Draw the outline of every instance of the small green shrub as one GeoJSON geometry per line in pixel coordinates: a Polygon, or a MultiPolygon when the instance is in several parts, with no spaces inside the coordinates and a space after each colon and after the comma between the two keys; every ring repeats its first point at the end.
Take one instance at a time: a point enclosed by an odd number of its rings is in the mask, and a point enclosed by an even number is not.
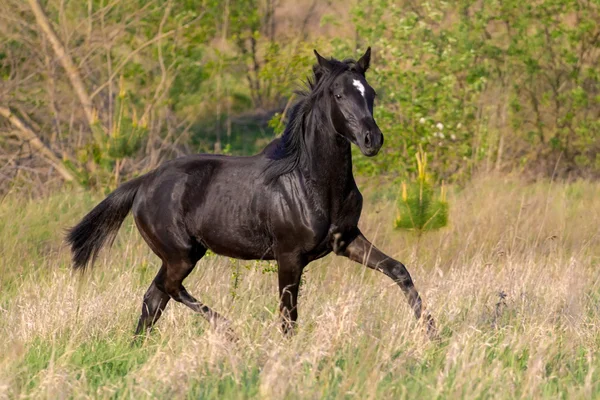
{"type": "Polygon", "coordinates": [[[111,183],[107,190],[116,187],[120,182],[124,159],[136,157],[148,135],[148,122],[145,114],[139,119],[135,105],[131,100],[131,96],[126,90],[123,76],[121,76],[118,95],[115,99],[111,130],[107,133],[97,119],[93,127],[93,140],[78,151],[76,164],[67,160],[65,164],[72,170],[81,184],[86,187],[111,183]]]}
{"type": "Polygon", "coordinates": [[[446,191],[443,181],[439,192],[439,196],[436,197],[436,191],[432,184],[429,176],[426,171],[427,165],[427,155],[420,146],[416,156],[418,172],[418,176],[416,181],[408,184],[402,181],[402,194],[398,201],[398,211],[395,223],[395,228],[415,231],[419,237],[426,231],[438,229],[446,226],[448,222],[448,204],[446,200],[446,191]]]}

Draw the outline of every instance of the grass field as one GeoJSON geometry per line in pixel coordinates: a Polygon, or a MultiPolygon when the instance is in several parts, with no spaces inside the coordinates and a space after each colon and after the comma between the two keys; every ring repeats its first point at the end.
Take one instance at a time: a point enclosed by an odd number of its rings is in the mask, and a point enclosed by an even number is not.
{"type": "Polygon", "coordinates": [[[386,277],[339,257],[329,256],[308,266],[301,287],[299,330],[292,339],[283,338],[278,329],[276,276],[268,263],[240,262],[217,256],[204,257],[186,282],[189,292],[232,319],[239,341],[235,345],[211,330],[205,321],[181,304],[171,302],[156,329],[140,347],[130,346],[143,295],[160,265],[127,218],[111,252],[104,250],[94,269],[82,277],[70,270],[69,254],[62,241],[64,229],[77,222],[102,196],[76,191],[58,193],[43,199],[27,200],[23,195],[9,194],[0,205],[0,398],[148,398],[312,398],[588,398],[600,396],[600,200],[600,184],[586,182],[525,184],[515,179],[490,177],[449,193],[451,226],[423,237],[417,254],[416,240],[409,233],[393,231],[395,189],[366,189],[361,229],[383,250],[406,263],[428,307],[437,320],[441,335],[440,343],[428,341],[410,311],[399,289],[386,277]]]}

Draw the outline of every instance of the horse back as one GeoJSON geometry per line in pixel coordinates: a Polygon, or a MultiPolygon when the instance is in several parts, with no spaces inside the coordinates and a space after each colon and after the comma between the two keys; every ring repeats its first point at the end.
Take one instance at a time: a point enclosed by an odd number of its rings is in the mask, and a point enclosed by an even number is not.
{"type": "MultiPolygon", "coordinates": [[[[158,225],[162,231],[171,232],[172,242],[184,243],[190,248],[198,244],[219,254],[242,259],[272,259],[271,249],[272,239],[269,234],[267,219],[266,195],[262,178],[262,160],[258,157],[237,157],[206,155],[195,155],[171,161],[158,168],[145,185],[142,198],[134,206],[134,216],[141,230],[157,231],[158,225]]],[[[168,243],[168,247],[173,247],[173,243],[168,243]]]]}

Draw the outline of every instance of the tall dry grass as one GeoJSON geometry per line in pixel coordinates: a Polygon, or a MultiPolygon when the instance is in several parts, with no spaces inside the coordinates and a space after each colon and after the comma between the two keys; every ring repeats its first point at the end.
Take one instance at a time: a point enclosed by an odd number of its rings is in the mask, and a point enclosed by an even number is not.
{"type": "Polygon", "coordinates": [[[240,339],[235,345],[209,329],[206,322],[182,305],[172,302],[157,327],[141,347],[129,346],[144,294],[158,268],[158,262],[127,219],[111,252],[105,251],[93,271],[82,277],[70,271],[68,250],[62,244],[63,229],[78,221],[101,197],[78,192],[59,193],[44,199],[29,200],[8,195],[0,205],[0,398],[108,398],[183,397],[238,398],[475,398],[555,397],[586,398],[600,395],[599,324],[600,184],[586,182],[525,184],[514,178],[488,177],[449,193],[451,226],[423,237],[417,253],[415,240],[410,234],[393,231],[395,187],[368,189],[361,228],[385,252],[405,262],[441,331],[440,343],[429,342],[414,319],[399,289],[384,276],[339,257],[330,256],[308,265],[301,290],[299,328],[293,339],[283,338],[278,330],[276,276],[264,265],[213,256],[205,257],[185,283],[190,292],[230,318],[240,339]]]}

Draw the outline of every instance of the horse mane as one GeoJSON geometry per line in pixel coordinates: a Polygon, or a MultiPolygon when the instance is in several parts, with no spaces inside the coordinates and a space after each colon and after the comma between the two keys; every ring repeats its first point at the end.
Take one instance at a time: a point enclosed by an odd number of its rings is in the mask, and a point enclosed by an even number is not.
{"type": "Polygon", "coordinates": [[[280,176],[291,172],[299,165],[301,154],[305,151],[304,130],[305,120],[317,101],[322,98],[328,99],[324,94],[338,76],[347,71],[355,71],[364,75],[363,71],[354,59],[346,59],[342,61],[332,58],[328,60],[330,68],[324,68],[317,64],[313,65],[313,73],[311,77],[307,77],[305,88],[294,92],[300,97],[291,107],[288,116],[288,122],[282,136],[267,146],[264,151],[268,161],[263,172],[266,177],[266,182],[271,183],[280,176]]]}

